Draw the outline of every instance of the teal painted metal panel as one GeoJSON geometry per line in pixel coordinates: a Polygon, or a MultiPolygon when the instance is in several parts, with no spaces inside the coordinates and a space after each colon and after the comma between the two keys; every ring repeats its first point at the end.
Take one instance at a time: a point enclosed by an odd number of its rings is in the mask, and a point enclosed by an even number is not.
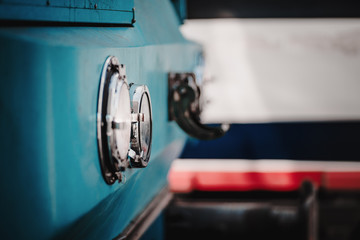
{"type": "Polygon", "coordinates": [[[136,1],[138,19],[133,28],[117,27],[14,27],[0,28],[0,156],[0,191],[2,195],[0,202],[0,235],[5,239],[47,239],[51,238],[110,239],[120,233],[136,215],[140,213],[159,191],[167,184],[166,175],[172,159],[176,158],[181,150],[187,137],[174,122],[167,121],[167,72],[172,71],[194,71],[197,57],[201,49],[199,45],[186,41],[178,30],[178,21],[171,3],[165,0],[136,1]],[[128,81],[148,85],[153,102],[153,141],[152,156],[148,167],[144,169],[131,169],[126,172],[127,182],[108,186],[102,178],[99,162],[96,135],[96,112],[101,70],[105,60],[108,55],[116,56],[120,62],[126,65],[128,81]]]}
{"type": "Polygon", "coordinates": [[[117,24],[132,24],[134,16],[134,1],[132,0],[82,0],[73,1],[67,0],[4,0],[0,2],[0,19],[5,20],[30,21],[45,21],[56,22],[79,23],[117,24]]]}
{"type": "Polygon", "coordinates": [[[187,17],[187,4],[186,0],[171,0],[175,8],[179,18],[179,19],[182,24],[187,17]]]}

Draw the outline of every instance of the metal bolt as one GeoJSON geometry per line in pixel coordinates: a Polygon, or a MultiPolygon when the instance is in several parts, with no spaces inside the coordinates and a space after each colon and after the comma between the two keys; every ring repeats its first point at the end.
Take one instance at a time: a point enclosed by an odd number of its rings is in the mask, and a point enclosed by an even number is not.
{"type": "Polygon", "coordinates": [[[113,175],[110,179],[110,182],[113,183],[114,183],[116,179],[115,178],[113,175]]]}
{"type": "Polygon", "coordinates": [[[116,57],[112,57],[111,60],[111,64],[117,66],[119,65],[119,63],[116,57]]]}
{"type": "Polygon", "coordinates": [[[123,181],[123,174],[120,172],[115,172],[116,177],[117,175],[118,181],[119,183],[123,181]]]}
{"type": "Polygon", "coordinates": [[[176,91],[175,90],[173,97],[173,98],[175,102],[179,102],[181,98],[179,93],[176,91]]]}

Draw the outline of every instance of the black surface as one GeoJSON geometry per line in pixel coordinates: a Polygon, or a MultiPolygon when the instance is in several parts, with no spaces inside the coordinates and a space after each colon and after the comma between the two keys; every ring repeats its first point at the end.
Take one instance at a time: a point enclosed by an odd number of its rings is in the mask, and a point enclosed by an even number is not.
{"type": "MultiPolygon", "coordinates": [[[[301,202],[300,192],[246,191],[248,192],[194,192],[190,194],[177,194],[174,200],[165,211],[165,225],[166,239],[260,239],[305,239],[303,222],[299,220],[298,206],[301,202]]],[[[318,212],[318,240],[360,240],[360,192],[329,192],[321,188],[317,194],[318,212]]]]}
{"type": "Polygon", "coordinates": [[[184,158],[206,158],[247,159],[283,159],[306,160],[333,160],[356,161],[360,160],[360,122],[306,122],[301,123],[275,123],[253,124],[234,124],[226,135],[219,139],[208,141],[189,140],[181,157],[184,158]]]}
{"type": "Polygon", "coordinates": [[[188,11],[188,18],[192,19],[197,18],[299,18],[322,17],[360,17],[360,2],[353,0],[305,0],[299,1],[277,0],[221,0],[191,0],[187,1],[188,11]]]}

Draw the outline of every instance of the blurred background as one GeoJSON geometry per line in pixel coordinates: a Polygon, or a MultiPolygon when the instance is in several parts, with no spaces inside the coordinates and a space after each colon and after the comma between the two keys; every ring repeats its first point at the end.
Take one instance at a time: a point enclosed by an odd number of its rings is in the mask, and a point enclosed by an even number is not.
{"type": "Polygon", "coordinates": [[[186,2],[188,17],[180,29],[187,39],[200,43],[204,47],[203,68],[199,69],[201,78],[197,80],[201,86],[202,122],[207,124],[232,123],[231,128],[224,137],[212,141],[189,140],[180,159],[175,161],[169,174],[170,186],[176,197],[166,212],[167,238],[172,239],[265,239],[360,239],[360,166],[358,162],[360,158],[359,144],[360,128],[360,7],[357,1],[265,1],[261,0],[251,1],[243,0],[237,1],[194,0],[186,2]]]}
{"type": "Polygon", "coordinates": [[[204,110],[202,114],[202,121],[210,123],[219,122],[242,123],[246,122],[293,121],[323,121],[358,120],[360,116],[360,98],[358,91],[360,84],[358,80],[360,73],[360,20],[355,18],[329,18],[333,16],[353,16],[353,6],[345,1],[291,1],[272,1],[271,4],[266,1],[242,1],[211,1],[199,7],[200,1],[189,1],[189,17],[200,18],[186,20],[181,29],[185,37],[199,43],[204,47],[205,67],[204,71],[206,80],[203,85],[204,110]],[[211,16],[220,18],[204,19],[211,16]]]}
{"type": "Polygon", "coordinates": [[[350,0],[120,0],[0,0],[0,73],[2,86],[0,90],[0,132],[2,136],[0,147],[0,191],[3,195],[0,207],[0,239],[139,239],[146,240],[209,239],[360,240],[360,1],[350,0]]]}

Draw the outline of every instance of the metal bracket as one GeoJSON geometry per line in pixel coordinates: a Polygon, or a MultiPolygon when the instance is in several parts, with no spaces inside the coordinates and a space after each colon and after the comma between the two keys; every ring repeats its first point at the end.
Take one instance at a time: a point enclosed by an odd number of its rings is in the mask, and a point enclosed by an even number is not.
{"type": "Polygon", "coordinates": [[[132,8],[133,17],[131,22],[133,25],[136,21],[135,14],[135,8],[132,8]]]}
{"type": "Polygon", "coordinates": [[[175,120],[180,127],[189,135],[195,138],[205,140],[209,140],[221,137],[226,133],[229,128],[229,124],[223,124],[219,127],[211,127],[204,125],[200,122],[200,106],[199,101],[201,92],[199,87],[196,83],[196,77],[194,73],[168,73],[168,111],[169,115],[168,117],[170,121],[175,120]]]}

